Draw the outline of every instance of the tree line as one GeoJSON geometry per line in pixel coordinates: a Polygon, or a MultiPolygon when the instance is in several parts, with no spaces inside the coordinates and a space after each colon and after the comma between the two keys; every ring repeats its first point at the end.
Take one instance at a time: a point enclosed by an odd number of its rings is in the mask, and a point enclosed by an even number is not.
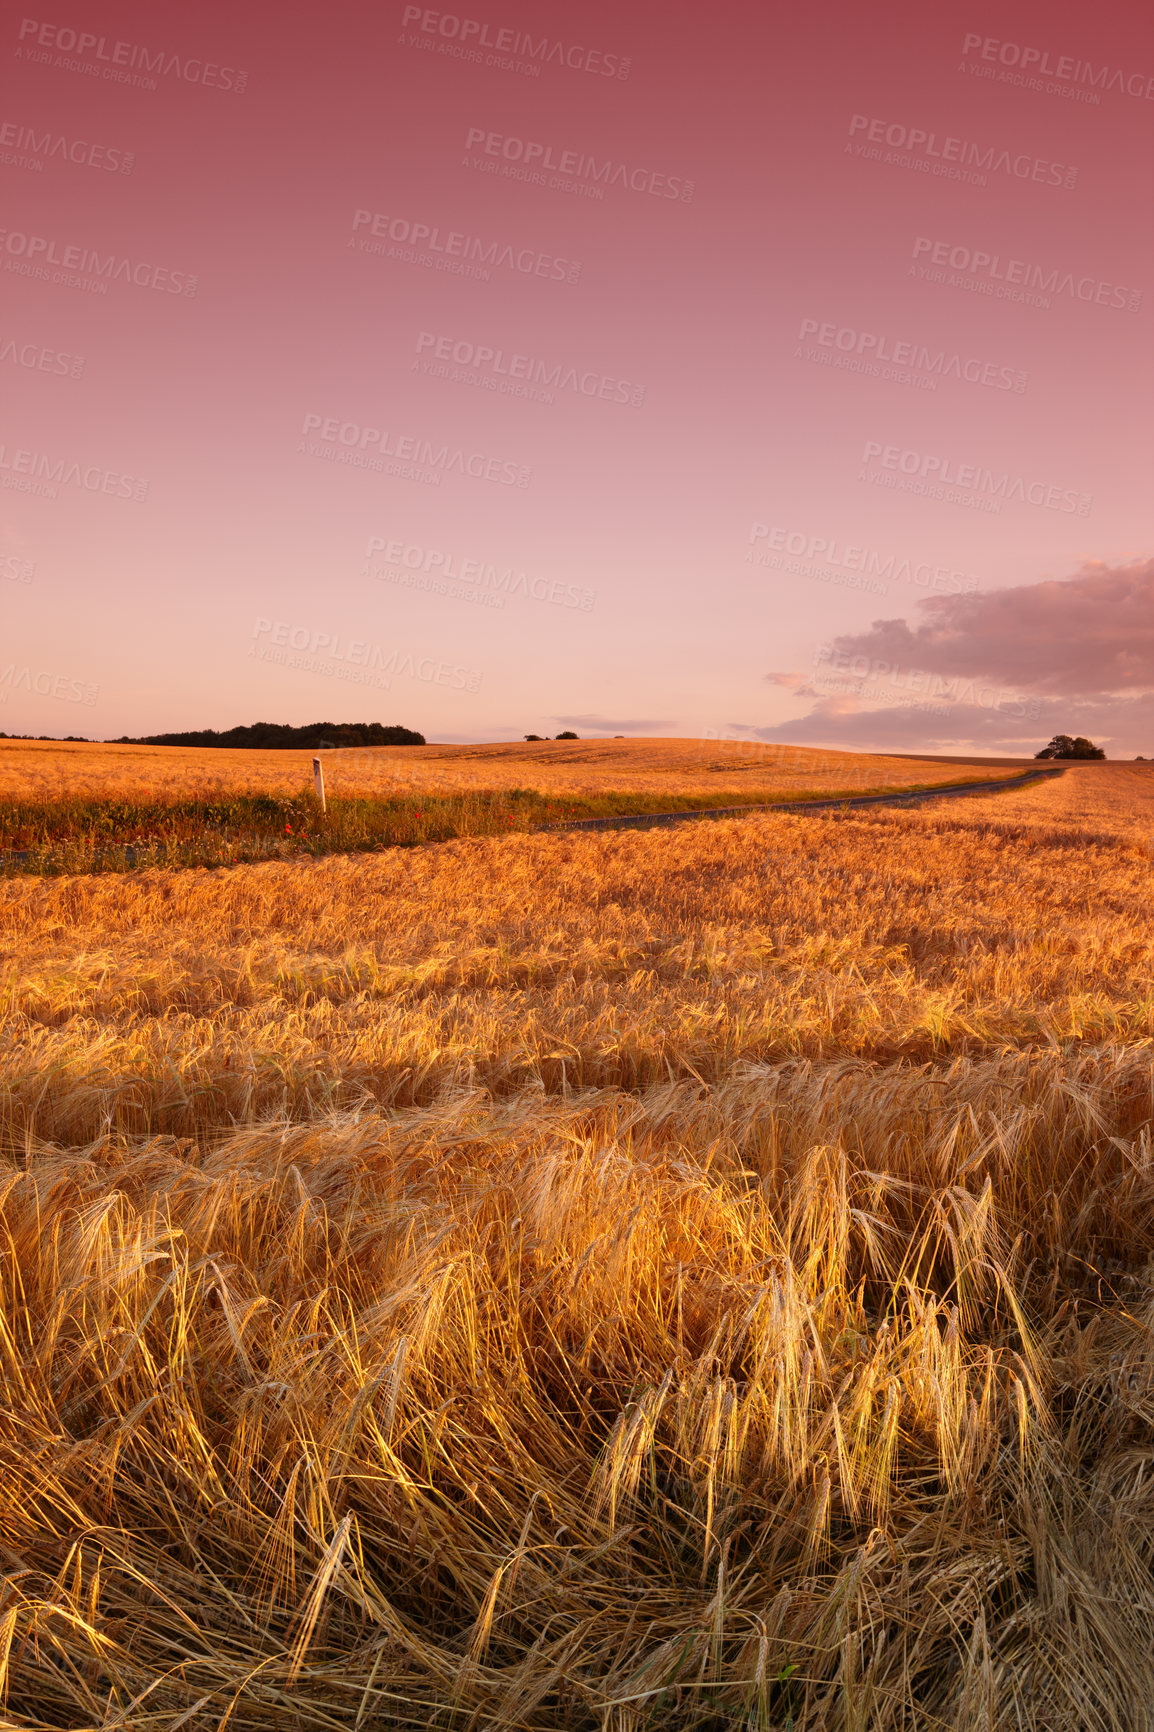
{"type": "Polygon", "coordinates": [[[320,722],[299,726],[259,722],[220,731],[209,729],[159,734],[133,738],[124,735],[111,743],[175,746],[266,749],[320,749],[356,746],[424,745],[426,741],[422,734],[398,724],[320,722]]]}

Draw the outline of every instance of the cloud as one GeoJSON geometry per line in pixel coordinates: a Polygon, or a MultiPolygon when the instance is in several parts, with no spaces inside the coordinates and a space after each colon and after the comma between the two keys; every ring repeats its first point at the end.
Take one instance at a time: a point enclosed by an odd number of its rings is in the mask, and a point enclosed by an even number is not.
{"type": "Polygon", "coordinates": [[[1133,691],[1154,687],[1154,559],[1113,567],[1092,561],[1073,577],[972,594],[935,596],[918,603],[922,618],[913,629],[905,619],[876,620],[867,632],[837,637],[834,648],[850,656],[936,673],[994,678],[1035,692],[1072,695],[1133,691]]]}
{"type": "Polygon", "coordinates": [[[797,673],[774,671],[766,673],[763,677],[767,683],[793,691],[798,695],[816,695],[814,689],[807,676],[797,673]]]}
{"type": "Polygon", "coordinates": [[[1032,754],[1056,732],[1081,733],[1105,745],[1112,757],[1154,752],[1154,558],[1115,566],[1090,561],[1075,576],[982,593],[932,597],[918,604],[919,620],[875,620],[867,632],[840,635],[816,656],[817,671],[809,675],[771,672],[766,682],[814,702],[806,715],[754,732],[764,740],[841,748],[1019,755],[1032,754]]]}
{"type": "Polygon", "coordinates": [[[805,716],[773,726],[752,730],[762,740],[836,749],[990,755],[1031,756],[1057,732],[1082,734],[1104,745],[1112,758],[1154,754],[1154,692],[1125,696],[1103,692],[1065,699],[1040,699],[1032,715],[1023,718],[998,708],[984,709],[980,704],[907,705],[868,709],[855,697],[822,698],[805,716]],[[931,713],[940,706],[949,712],[943,716],[931,713]]]}
{"type": "Polygon", "coordinates": [[[638,733],[645,734],[673,727],[677,724],[672,719],[613,719],[594,714],[555,716],[555,720],[570,728],[588,728],[617,733],[638,733]]]}

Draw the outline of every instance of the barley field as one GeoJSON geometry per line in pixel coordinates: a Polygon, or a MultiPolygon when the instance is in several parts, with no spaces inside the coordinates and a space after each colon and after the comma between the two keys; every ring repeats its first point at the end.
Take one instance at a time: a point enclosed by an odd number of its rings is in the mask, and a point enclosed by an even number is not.
{"type": "MultiPolygon", "coordinates": [[[[557,827],[581,819],[803,799],[808,795],[848,795],[989,779],[989,768],[728,742],[637,740],[468,747],[364,748],[325,752],[325,801],[314,787],[313,752],[129,747],[73,743],[0,741],[0,874],[78,874],[160,867],[215,866],[411,846],[557,827]]],[[[993,770],[996,779],[1014,776],[1014,766],[993,770]]]]}
{"type": "MultiPolygon", "coordinates": [[[[1154,765],[1084,764],[1043,785],[892,810],[770,815],[659,830],[461,837],[434,846],[206,869],[0,880],[0,1725],[136,1732],[391,1727],[838,1732],[1148,1730],[1154,1717],[1154,927],[1151,920],[1154,765]]],[[[429,748],[419,763],[494,788],[504,748],[429,748]]],[[[50,760],[30,798],[76,797],[82,775],[60,749],[50,760]]],[[[639,744],[632,773],[687,793],[697,770],[646,763],[639,744]]],[[[557,749],[556,774],[610,774],[557,749]]],[[[894,759],[897,785],[936,779],[894,759]]]]}
{"type": "MultiPolygon", "coordinates": [[[[435,796],[508,790],[529,785],[556,796],[737,794],[771,799],[801,792],[828,793],[995,778],[1000,772],[930,759],[920,761],[733,740],[629,739],[496,744],[349,748],[322,752],[328,791],[337,794],[389,796],[412,794],[435,796]]],[[[176,800],[247,794],[292,795],[312,785],[313,751],[183,748],[0,739],[0,798],[7,801],[176,800]]]]}

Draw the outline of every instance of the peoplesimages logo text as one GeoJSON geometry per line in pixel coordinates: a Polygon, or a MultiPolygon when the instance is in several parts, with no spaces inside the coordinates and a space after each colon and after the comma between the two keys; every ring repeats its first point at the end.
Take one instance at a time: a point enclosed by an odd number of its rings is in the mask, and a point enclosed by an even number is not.
{"type": "Polygon", "coordinates": [[[0,363],[8,362],[26,369],[47,372],[54,375],[80,378],[84,372],[85,358],[49,348],[37,343],[25,342],[0,335],[0,363]]]}
{"type": "Polygon", "coordinates": [[[819,560],[830,567],[889,581],[904,581],[939,593],[954,594],[976,592],[978,579],[960,571],[879,551],[863,545],[841,542],[836,536],[818,535],[754,521],[747,540],[751,551],[746,557],[748,563],[771,563],[768,558],[763,560],[760,544],[764,543],[766,555],[783,553],[810,562],[819,560]]]}
{"type": "MultiPolygon", "coordinates": [[[[381,554],[386,567],[397,573],[475,586],[478,591],[491,591],[503,606],[504,597],[521,595],[528,599],[587,612],[593,608],[597,592],[560,580],[551,580],[482,559],[463,557],[454,551],[429,548],[397,538],[387,539],[373,534],[368,540],[365,557],[369,561],[381,554]]],[[[379,578],[385,574],[378,569],[373,575],[379,578]]],[[[366,565],[362,574],[367,576],[371,569],[366,565]]]]}
{"type": "Polygon", "coordinates": [[[963,62],[971,59],[1015,69],[1032,76],[1052,78],[1060,83],[1087,86],[1145,100],[1154,100],[1154,75],[1104,63],[1097,65],[1074,56],[1058,55],[1051,50],[969,32],[964,35],[962,52],[963,62]]]}
{"type": "Polygon", "coordinates": [[[44,161],[56,160],[107,172],[130,174],[135,163],[135,153],[118,148],[45,130],[40,132],[32,126],[10,121],[0,122],[0,160],[9,161],[11,166],[42,166],[44,161]],[[21,159],[11,163],[9,153],[23,153],[21,159]]]}
{"type": "Polygon", "coordinates": [[[946,269],[984,284],[988,295],[1037,303],[1039,298],[1061,295],[1089,304],[1136,313],[1141,307],[1142,291],[1092,276],[1040,265],[983,249],[918,235],[914,241],[911,259],[928,261],[918,272],[927,280],[947,281],[946,269]]]}
{"type": "Polygon", "coordinates": [[[511,350],[422,330],[417,336],[416,353],[421,370],[452,379],[460,375],[465,382],[476,383],[501,392],[568,390],[576,395],[640,407],[645,397],[645,385],[560,362],[550,362],[511,350]]]}
{"type": "Polygon", "coordinates": [[[199,57],[183,56],[171,51],[26,17],[19,26],[17,56],[38,63],[50,63],[55,54],[57,63],[69,70],[81,70],[108,80],[157,89],[152,73],[237,94],[244,92],[249,73],[199,57]]]}
{"type": "Polygon", "coordinates": [[[459,58],[501,66],[504,55],[536,73],[544,64],[620,80],[627,80],[631,66],[631,59],[546,35],[539,36],[509,27],[496,27],[480,20],[409,4],[403,8],[402,25],[430,39],[426,46],[438,45],[444,50],[453,45],[459,58]],[[489,51],[487,63],[480,50],[489,51]]]}
{"type": "Polygon", "coordinates": [[[985,185],[986,173],[1002,173],[1013,178],[1072,190],[1077,184],[1079,169],[1063,163],[938,132],[856,113],[851,118],[845,151],[874,160],[915,168],[985,185]]]}
{"type": "Polygon", "coordinates": [[[437,475],[456,472],[500,485],[528,488],[533,469],[491,456],[412,435],[308,412],[304,418],[298,453],[322,456],[354,467],[392,473],[384,468],[383,458],[389,458],[402,467],[412,466],[437,475]]]}
{"type": "Polygon", "coordinates": [[[32,695],[51,698],[57,701],[76,703],[95,706],[101,689],[98,685],[72,678],[67,675],[45,670],[33,670],[29,665],[19,666],[13,661],[0,668],[0,702],[7,704],[12,693],[24,691],[32,695]]]}
{"type": "Polygon", "coordinates": [[[260,617],[254,622],[249,656],[359,684],[373,684],[387,690],[392,677],[407,677],[431,684],[474,693],[480,690],[482,671],[406,650],[388,649],[369,640],[343,638],[339,632],[324,631],[286,621],[260,617]]]}
{"type": "Polygon", "coordinates": [[[358,209],[354,214],[352,229],[360,250],[414,262],[426,262],[443,271],[489,279],[489,269],[504,269],[518,274],[574,284],[579,281],[582,264],[536,249],[475,236],[435,224],[358,209]],[[367,235],[358,232],[367,227],[367,235]]]}
{"type": "Polygon", "coordinates": [[[964,496],[989,499],[1000,507],[1000,502],[1015,500],[1042,508],[1086,517],[1093,504],[1092,496],[1069,488],[971,462],[958,463],[951,457],[911,450],[870,440],[865,443],[861,460],[865,467],[862,478],[868,480],[890,473],[913,484],[909,489],[931,497],[941,497],[964,503],[964,496]]]}
{"type": "Polygon", "coordinates": [[[60,267],[66,272],[88,273],[95,279],[126,282],[138,287],[192,298],[196,295],[199,277],[114,253],[102,255],[93,248],[59,242],[55,239],[7,229],[0,229],[0,250],[7,254],[5,269],[51,281],[53,273],[48,266],[60,267]]]}
{"type": "Polygon", "coordinates": [[[29,448],[13,448],[0,443],[0,484],[9,489],[52,499],[58,498],[58,488],[63,485],[143,503],[147,501],[148,481],[95,465],[52,456],[29,448]]]}
{"type": "Polygon", "coordinates": [[[599,160],[589,153],[475,127],[468,129],[465,145],[466,152],[480,146],[481,157],[473,159],[472,166],[484,166],[495,172],[511,173],[535,184],[552,185],[545,173],[552,170],[558,179],[583,187],[588,193],[603,196],[601,189],[608,186],[670,200],[692,202],[695,182],[610,158],[599,160]]]}
{"type": "Polygon", "coordinates": [[[878,363],[890,363],[899,368],[909,368],[943,378],[953,378],[988,388],[1024,393],[1029,378],[1025,371],[908,340],[896,340],[887,334],[866,331],[803,317],[799,331],[799,341],[805,342],[811,338],[824,348],[878,363]]]}

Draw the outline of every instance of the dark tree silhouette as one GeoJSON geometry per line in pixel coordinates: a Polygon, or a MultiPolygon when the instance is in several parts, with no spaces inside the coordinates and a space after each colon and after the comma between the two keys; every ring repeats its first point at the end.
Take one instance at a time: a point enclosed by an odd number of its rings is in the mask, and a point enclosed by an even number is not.
{"type": "Polygon", "coordinates": [[[1035,755],[1035,759],[1060,760],[1103,760],[1107,757],[1105,751],[1083,736],[1072,737],[1064,734],[1056,734],[1046,746],[1035,755]]]}
{"type": "Polygon", "coordinates": [[[330,749],[355,746],[422,745],[427,742],[422,734],[399,725],[383,725],[377,722],[336,724],[326,722],[297,726],[260,722],[219,732],[213,729],[162,734],[138,738],[122,737],[112,743],[120,743],[206,747],[269,749],[330,749]]]}

